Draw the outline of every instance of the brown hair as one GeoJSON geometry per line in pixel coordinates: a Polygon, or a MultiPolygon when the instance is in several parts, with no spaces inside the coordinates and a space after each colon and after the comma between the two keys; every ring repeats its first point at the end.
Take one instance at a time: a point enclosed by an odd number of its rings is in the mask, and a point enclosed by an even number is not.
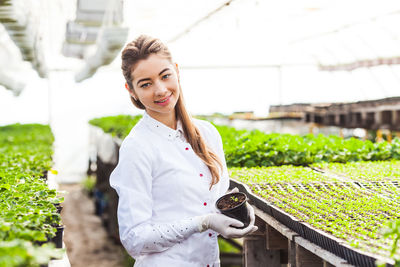
{"type": "MultiPolygon", "coordinates": [[[[202,137],[199,130],[192,121],[191,117],[187,111],[185,106],[181,87],[179,82],[180,93],[175,108],[177,119],[181,120],[185,137],[195,152],[208,167],[211,173],[212,177],[210,188],[220,180],[220,169],[222,174],[222,165],[221,161],[215,153],[207,146],[202,137]]],[[[172,57],[169,50],[166,45],[162,43],[159,39],[154,38],[144,35],[142,35],[131,42],[127,44],[122,52],[122,67],[123,74],[130,89],[134,90],[132,82],[132,71],[136,64],[141,60],[146,59],[152,54],[159,54],[165,56],[172,64],[172,57]]],[[[145,109],[144,105],[138,99],[136,100],[131,96],[132,103],[139,109],[145,109]]]]}

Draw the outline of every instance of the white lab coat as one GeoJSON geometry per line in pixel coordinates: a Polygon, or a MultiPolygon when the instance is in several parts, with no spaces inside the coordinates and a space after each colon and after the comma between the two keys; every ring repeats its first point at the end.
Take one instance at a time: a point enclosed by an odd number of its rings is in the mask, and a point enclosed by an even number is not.
{"type": "Polygon", "coordinates": [[[198,216],[216,212],[215,201],[227,191],[229,186],[229,178],[225,161],[221,138],[218,132],[212,124],[207,121],[192,119],[200,131],[206,143],[219,157],[223,163],[223,172],[218,183],[209,190],[211,179],[211,174],[208,168],[187,143],[184,137],[181,122],[178,121],[177,130],[172,129],[152,118],[145,112],[143,117],[135,126],[123,142],[120,149],[118,165],[110,176],[110,184],[117,192],[119,196],[118,217],[120,236],[122,243],[130,255],[136,259],[135,267],[202,266],[219,266],[219,252],[216,232],[209,230],[200,233],[198,227],[200,222],[198,216]]]}

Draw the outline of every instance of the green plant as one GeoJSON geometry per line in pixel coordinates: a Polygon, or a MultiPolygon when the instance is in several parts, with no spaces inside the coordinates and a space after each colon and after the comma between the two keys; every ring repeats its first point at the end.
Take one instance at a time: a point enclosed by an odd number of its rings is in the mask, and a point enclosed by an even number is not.
{"type": "Polygon", "coordinates": [[[239,248],[234,246],[231,244],[227,242],[227,241],[220,237],[218,237],[218,243],[219,245],[220,253],[239,253],[241,252],[239,248]]]}
{"type": "Polygon", "coordinates": [[[389,257],[390,251],[391,238],[387,239],[382,239],[381,227],[389,221],[398,217],[398,210],[400,210],[400,203],[375,192],[361,188],[348,177],[347,182],[325,173],[318,172],[306,167],[291,166],[275,167],[233,168],[229,170],[231,177],[248,185],[253,193],[263,198],[269,203],[285,211],[299,220],[338,238],[352,246],[385,257],[389,257]]]}
{"type": "Polygon", "coordinates": [[[90,194],[92,193],[96,183],[96,177],[93,175],[89,176],[88,176],[82,181],[82,185],[84,189],[85,190],[90,194]]]}
{"type": "Polygon", "coordinates": [[[129,133],[132,127],[140,120],[142,116],[140,115],[135,116],[125,115],[119,115],[115,116],[112,116],[97,118],[90,120],[89,123],[95,126],[97,126],[101,128],[105,132],[122,139],[126,137],[129,133]]]}
{"type": "Polygon", "coordinates": [[[126,250],[122,248],[123,259],[122,260],[122,267],[132,267],[134,265],[135,261],[127,252],[126,250]]]}
{"type": "Polygon", "coordinates": [[[316,136],[310,134],[304,136],[284,134],[266,134],[257,130],[250,131],[242,130],[236,130],[230,126],[216,126],[223,140],[224,149],[228,166],[233,167],[277,166],[288,164],[299,165],[306,165],[318,162],[341,162],[369,160],[382,160],[395,159],[400,157],[400,138],[393,139],[392,145],[386,142],[376,143],[369,141],[362,141],[354,138],[342,139],[336,136],[325,136],[321,134],[316,136]]]}
{"type": "MultiPolygon", "coordinates": [[[[324,162],[338,162],[343,163],[351,161],[371,161],[395,159],[400,159],[400,138],[395,138],[390,145],[388,142],[374,143],[368,140],[364,141],[355,138],[343,139],[336,136],[325,136],[321,134],[315,136],[311,134],[302,136],[298,135],[282,134],[275,133],[271,134],[266,134],[257,130],[238,130],[232,127],[226,126],[215,125],[222,138],[227,165],[230,167],[246,167],[267,166],[295,165],[304,166],[315,163],[324,162]]],[[[104,131],[120,138],[125,138],[133,127],[139,120],[141,116],[119,115],[93,119],[89,123],[103,129],[104,131]]]]}
{"type": "MultiPolygon", "coordinates": [[[[395,263],[394,267],[400,267],[400,248],[399,244],[400,238],[400,220],[396,220],[398,221],[392,221],[388,223],[386,228],[385,228],[383,233],[383,237],[386,238],[392,237],[393,238],[393,242],[391,247],[390,256],[394,259],[395,263]]],[[[382,264],[378,264],[379,267],[385,267],[385,263],[380,263],[382,264]]]]}
{"type": "Polygon", "coordinates": [[[48,188],[44,177],[51,169],[52,143],[54,139],[49,126],[34,124],[0,126],[0,266],[37,266],[49,261],[50,257],[59,257],[62,251],[49,244],[39,245],[39,242],[45,242],[56,234],[56,226],[60,224],[60,217],[54,204],[62,202],[63,198],[59,196],[55,190],[48,188]]]}
{"type": "Polygon", "coordinates": [[[63,250],[58,250],[54,249],[54,245],[50,243],[39,246],[35,245],[31,242],[18,239],[15,239],[10,241],[0,241],[0,267],[20,266],[35,267],[39,267],[39,265],[44,265],[48,263],[51,258],[58,258],[62,257],[63,250]]]}

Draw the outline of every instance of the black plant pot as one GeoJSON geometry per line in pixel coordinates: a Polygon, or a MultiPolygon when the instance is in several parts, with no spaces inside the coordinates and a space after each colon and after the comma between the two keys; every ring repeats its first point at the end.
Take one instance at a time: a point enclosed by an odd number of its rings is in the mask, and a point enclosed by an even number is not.
{"type": "Polygon", "coordinates": [[[62,248],[63,244],[63,235],[64,225],[61,225],[56,227],[57,229],[56,235],[50,239],[50,242],[54,243],[57,249],[58,248],[62,248]]]}
{"type": "Polygon", "coordinates": [[[61,205],[61,203],[53,203],[53,204],[56,208],[57,209],[57,213],[60,214],[63,208],[61,205]]]}
{"type": "Polygon", "coordinates": [[[248,211],[246,203],[248,199],[247,198],[246,194],[245,194],[241,192],[236,192],[238,193],[230,193],[223,196],[219,198],[216,202],[216,208],[223,214],[227,216],[238,220],[244,223],[244,227],[235,227],[241,229],[242,229],[248,226],[250,222],[249,212],[248,211]],[[233,197],[238,198],[242,197],[243,198],[244,196],[244,200],[240,201],[238,201],[237,205],[231,208],[224,208],[222,207],[222,203],[223,201],[231,199],[233,197]]]}

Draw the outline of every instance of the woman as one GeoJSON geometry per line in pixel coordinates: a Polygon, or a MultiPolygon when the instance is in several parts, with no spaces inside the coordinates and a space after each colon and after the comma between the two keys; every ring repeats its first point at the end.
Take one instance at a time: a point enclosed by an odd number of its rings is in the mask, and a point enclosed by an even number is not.
{"type": "Polygon", "coordinates": [[[136,259],[135,266],[203,266],[219,266],[219,255],[217,235],[220,234],[228,238],[237,238],[258,230],[254,223],[254,212],[250,205],[251,224],[243,229],[234,228],[244,226],[241,222],[218,213],[214,205],[215,201],[227,191],[229,186],[229,179],[220,135],[213,125],[208,122],[191,118],[186,110],[180,85],[178,67],[173,62],[168,48],[157,39],[142,35],[135,40],[127,44],[122,53],[122,67],[127,89],[135,106],[145,110],[143,117],[133,128],[121,145],[118,164],[110,178],[110,184],[119,194],[118,217],[121,241],[130,255],[136,259]]]}

